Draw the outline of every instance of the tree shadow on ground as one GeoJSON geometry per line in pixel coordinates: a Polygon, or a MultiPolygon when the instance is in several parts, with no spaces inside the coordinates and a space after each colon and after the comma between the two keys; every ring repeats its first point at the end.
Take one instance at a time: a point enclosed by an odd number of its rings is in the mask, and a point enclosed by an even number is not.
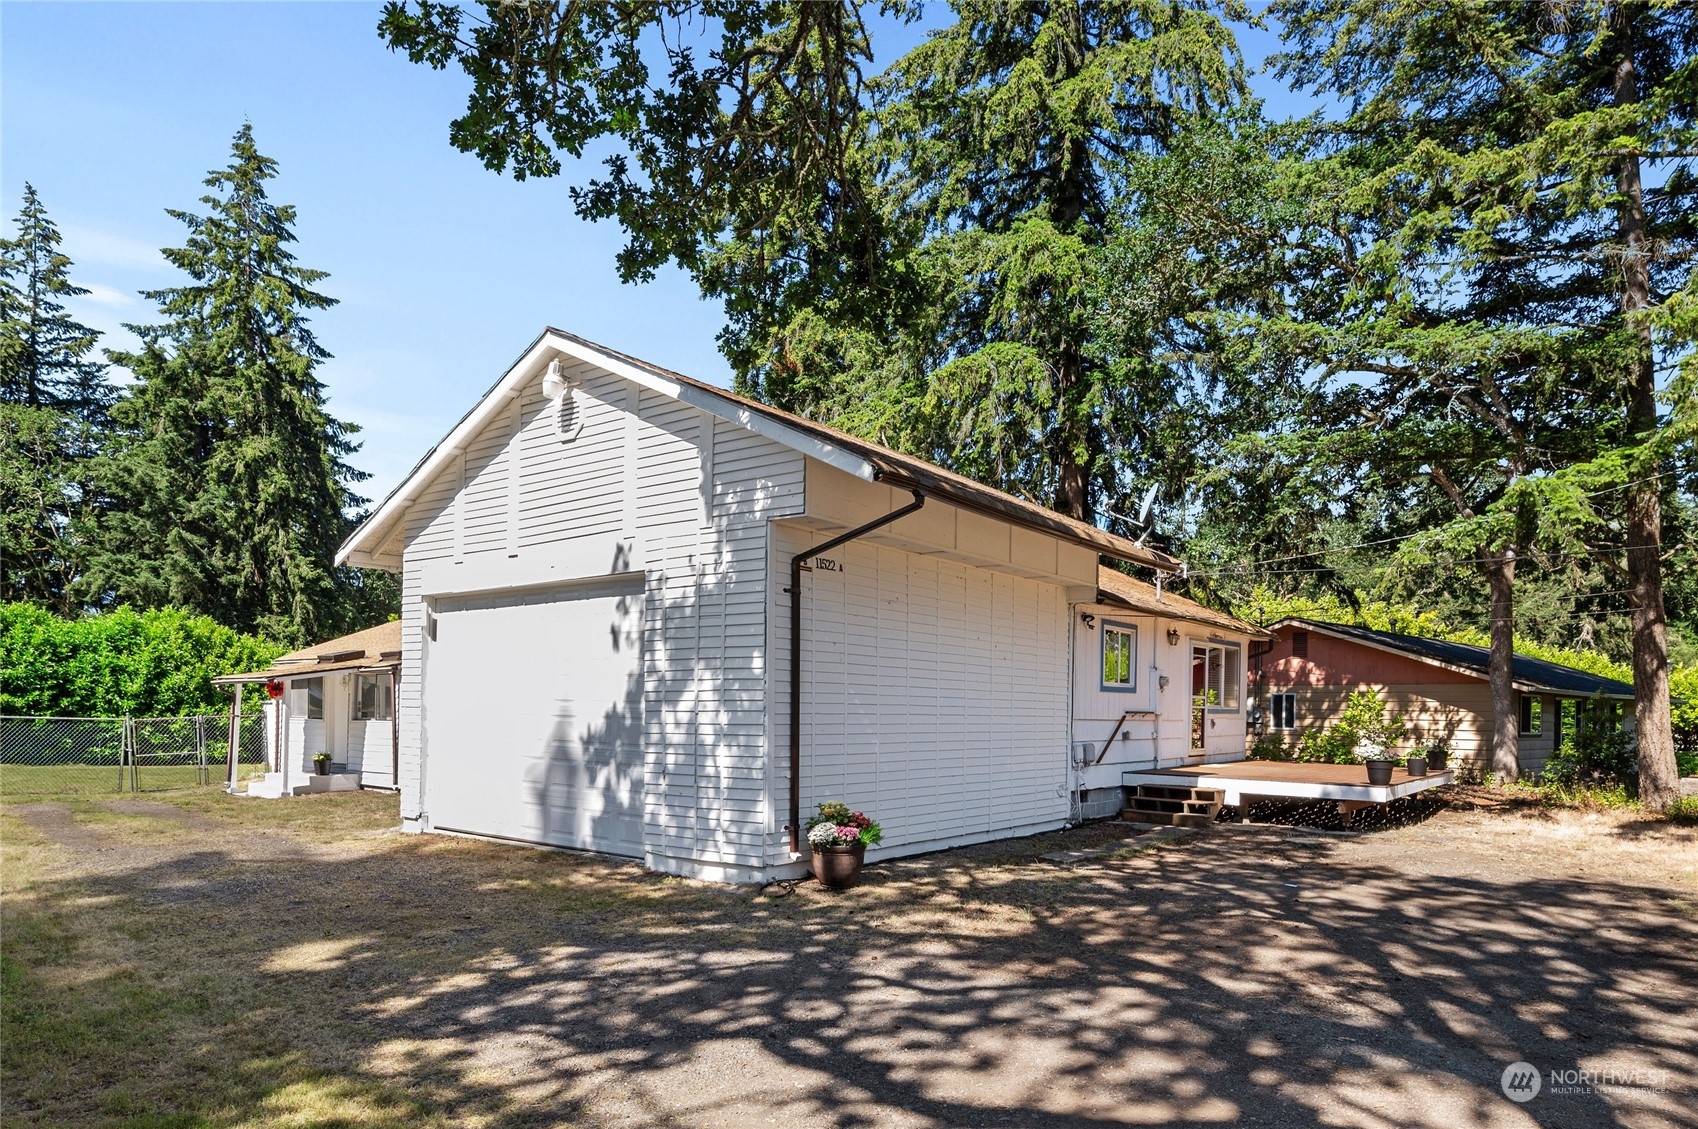
{"type": "Polygon", "coordinates": [[[400,1080],[453,1119],[509,1124],[1095,1126],[1134,1124],[1680,1125],[1698,1066],[1698,1020],[1692,1007],[1698,928],[1660,893],[1570,881],[1437,877],[1337,859],[1337,841],[1275,831],[1237,835],[1225,830],[1067,870],[1029,862],[1016,851],[934,856],[871,868],[864,887],[837,897],[806,883],[790,897],[666,880],[605,860],[465,842],[397,840],[332,870],[300,856],[249,858],[213,848],[132,869],[37,883],[33,914],[94,897],[170,918],[185,954],[243,963],[288,1048],[288,1001],[315,1001],[336,1015],[335,1039],[306,1049],[347,1084],[400,1080]],[[1546,1097],[1513,1106],[1498,1091],[1503,1066],[1522,1059],[1545,1071],[1598,1065],[1668,1071],[1675,1093],[1546,1097]]]}

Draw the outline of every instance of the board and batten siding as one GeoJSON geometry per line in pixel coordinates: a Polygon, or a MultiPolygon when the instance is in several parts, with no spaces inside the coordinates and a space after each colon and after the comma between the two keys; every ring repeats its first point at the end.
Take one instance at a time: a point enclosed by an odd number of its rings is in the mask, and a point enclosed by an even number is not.
{"type": "MultiPolygon", "coordinates": [[[[876,817],[884,827],[884,844],[868,856],[887,857],[1056,827],[1068,818],[1068,606],[1064,587],[868,540],[848,543],[829,553],[831,565],[803,573],[802,813],[804,821],[821,801],[841,800],[876,817]]],[[[772,567],[774,622],[788,605],[784,588],[791,556],[827,538],[814,529],[775,525],[772,567]]],[[[772,679],[773,791],[782,803],[788,786],[788,679],[772,679]]],[[[773,632],[773,670],[788,670],[787,630],[773,632]]]]}
{"type": "Polygon", "coordinates": [[[805,459],[794,451],[591,364],[569,366],[584,426],[573,443],[559,441],[539,377],[526,383],[507,409],[498,411],[411,505],[405,516],[403,579],[403,671],[398,698],[403,818],[417,820],[429,768],[428,706],[420,691],[428,657],[426,572],[439,577],[448,561],[523,584],[533,561],[564,558],[580,546],[601,569],[642,569],[646,578],[642,635],[645,862],[657,869],[706,877],[753,878],[763,874],[773,821],[766,781],[765,685],[767,521],[801,510],[805,459]]]}

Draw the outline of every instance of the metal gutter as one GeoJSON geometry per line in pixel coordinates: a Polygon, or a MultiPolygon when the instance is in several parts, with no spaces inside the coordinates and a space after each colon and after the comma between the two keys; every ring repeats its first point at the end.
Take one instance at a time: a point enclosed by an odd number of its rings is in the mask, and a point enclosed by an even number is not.
{"type": "Polygon", "coordinates": [[[801,739],[800,733],[802,680],[801,644],[802,640],[801,577],[804,561],[892,523],[921,509],[928,498],[918,488],[912,490],[914,501],[908,505],[795,555],[791,558],[790,581],[790,641],[789,764],[789,824],[790,848],[793,855],[800,855],[801,739]]]}

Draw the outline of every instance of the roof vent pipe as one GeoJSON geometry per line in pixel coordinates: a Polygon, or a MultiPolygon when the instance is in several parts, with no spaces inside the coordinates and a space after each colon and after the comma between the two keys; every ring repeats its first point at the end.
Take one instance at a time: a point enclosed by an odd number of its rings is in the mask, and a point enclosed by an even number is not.
{"type": "Polygon", "coordinates": [[[789,838],[792,857],[801,854],[801,828],[800,799],[802,666],[800,653],[802,640],[801,577],[804,561],[862,536],[921,509],[927,497],[918,489],[912,489],[913,503],[795,555],[791,562],[789,594],[790,598],[789,805],[789,838]]]}

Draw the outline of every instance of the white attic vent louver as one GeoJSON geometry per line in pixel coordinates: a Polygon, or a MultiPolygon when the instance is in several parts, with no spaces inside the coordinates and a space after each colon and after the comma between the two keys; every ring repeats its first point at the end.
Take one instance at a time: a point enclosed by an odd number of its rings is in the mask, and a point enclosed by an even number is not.
{"type": "Polygon", "coordinates": [[[556,434],[562,443],[569,443],[576,439],[583,428],[583,415],[576,388],[568,385],[559,397],[554,407],[554,422],[556,434]]]}
{"type": "Polygon", "coordinates": [[[576,382],[566,376],[558,359],[554,359],[548,365],[542,385],[545,397],[554,401],[552,408],[554,429],[558,437],[563,443],[573,441],[582,429],[582,408],[577,396],[576,382]]]}

